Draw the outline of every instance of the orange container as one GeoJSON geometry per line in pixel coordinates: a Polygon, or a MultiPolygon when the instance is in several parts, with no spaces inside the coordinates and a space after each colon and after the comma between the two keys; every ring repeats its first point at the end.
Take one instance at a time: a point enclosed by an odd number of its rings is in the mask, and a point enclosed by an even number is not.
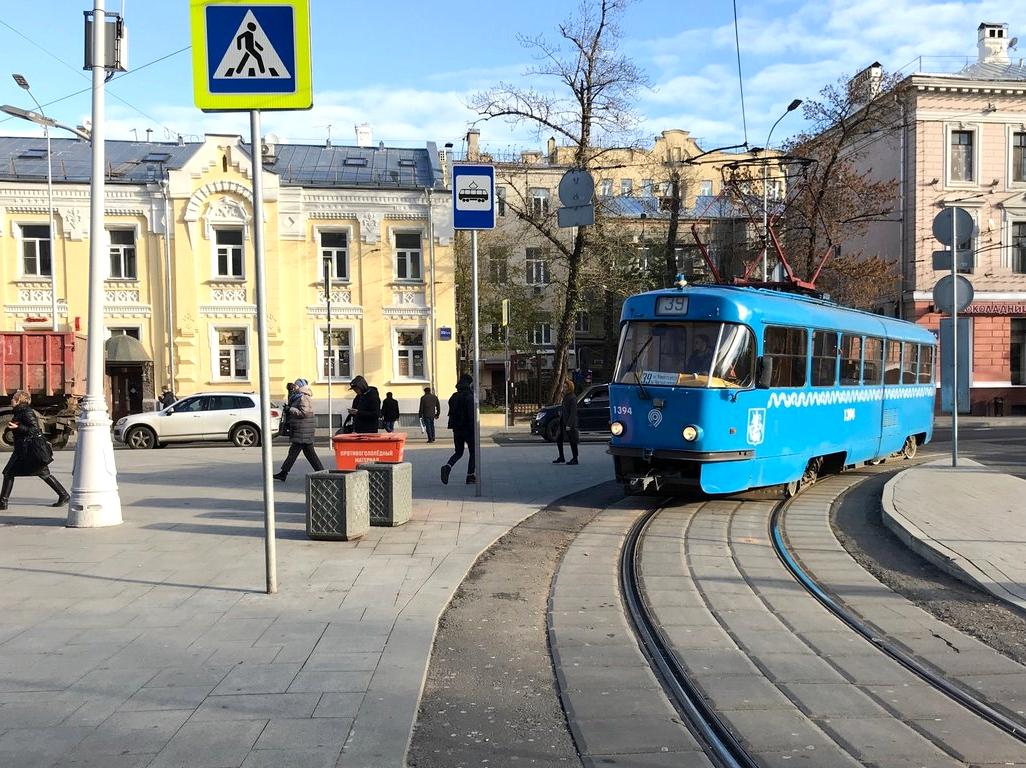
{"type": "Polygon", "coordinates": [[[405,442],[408,433],[397,432],[395,433],[361,434],[343,434],[332,437],[335,454],[336,470],[355,470],[359,464],[369,462],[397,463],[402,462],[405,442]]]}

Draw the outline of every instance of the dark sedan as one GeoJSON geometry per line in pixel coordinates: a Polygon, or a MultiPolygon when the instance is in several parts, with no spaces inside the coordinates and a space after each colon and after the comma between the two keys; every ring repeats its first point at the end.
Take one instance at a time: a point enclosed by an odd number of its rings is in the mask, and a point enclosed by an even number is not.
{"type": "MultiPolygon", "coordinates": [[[[586,388],[578,398],[578,420],[580,432],[607,432],[610,420],[608,384],[595,384],[586,388]]],[[[559,429],[559,416],[561,405],[547,405],[539,410],[531,423],[531,433],[543,436],[546,441],[555,442],[559,429]]]]}

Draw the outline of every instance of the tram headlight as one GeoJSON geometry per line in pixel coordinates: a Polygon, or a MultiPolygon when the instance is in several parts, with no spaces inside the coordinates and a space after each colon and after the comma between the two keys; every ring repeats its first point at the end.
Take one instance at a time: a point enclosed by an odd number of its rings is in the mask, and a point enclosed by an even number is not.
{"type": "Polygon", "coordinates": [[[685,441],[692,442],[696,440],[700,434],[699,427],[692,425],[688,425],[683,428],[681,434],[685,441]]]}
{"type": "Polygon", "coordinates": [[[610,431],[613,436],[619,436],[623,434],[624,429],[624,425],[619,421],[615,421],[610,424],[610,431]]]}

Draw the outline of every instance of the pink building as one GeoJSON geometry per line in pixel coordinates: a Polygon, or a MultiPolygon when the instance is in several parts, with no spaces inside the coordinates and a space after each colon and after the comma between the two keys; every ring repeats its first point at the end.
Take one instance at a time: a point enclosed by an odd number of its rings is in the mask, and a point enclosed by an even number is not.
{"type": "Polygon", "coordinates": [[[895,130],[872,143],[864,162],[878,178],[899,179],[894,221],[875,222],[858,245],[866,251],[896,256],[901,272],[901,300],[895,307],[897,314],[935,330],[942,319],[933,306],[932,288],[947,270],[933,270],[933,252],[944,248],[932,235],[932,219],[945,207],[957,206],[968,210],[973,219],[972,260],[963,270],[975,289],[975,298],[964,314],[970,318],[972,414],[1026,414],[1026,67],[1021,59],[1011,60],[1009,32],[1006,23],[983,23],[978,28],[978,58],[954,73],[917,72],[903,79],[894,93],[879,97],[894,100],[895,130]]]}

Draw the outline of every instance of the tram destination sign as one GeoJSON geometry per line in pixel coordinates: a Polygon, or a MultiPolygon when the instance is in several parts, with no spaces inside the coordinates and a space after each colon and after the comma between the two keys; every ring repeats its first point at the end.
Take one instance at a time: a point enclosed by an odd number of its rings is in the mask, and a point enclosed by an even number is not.
{"type": "Polygon", "coordinates": [[[670,315],[675,316],[686,315],[688,311],[688,297],[684,295],[663,295],[656,298],[655,313],[658,316],[670,315]]]}

